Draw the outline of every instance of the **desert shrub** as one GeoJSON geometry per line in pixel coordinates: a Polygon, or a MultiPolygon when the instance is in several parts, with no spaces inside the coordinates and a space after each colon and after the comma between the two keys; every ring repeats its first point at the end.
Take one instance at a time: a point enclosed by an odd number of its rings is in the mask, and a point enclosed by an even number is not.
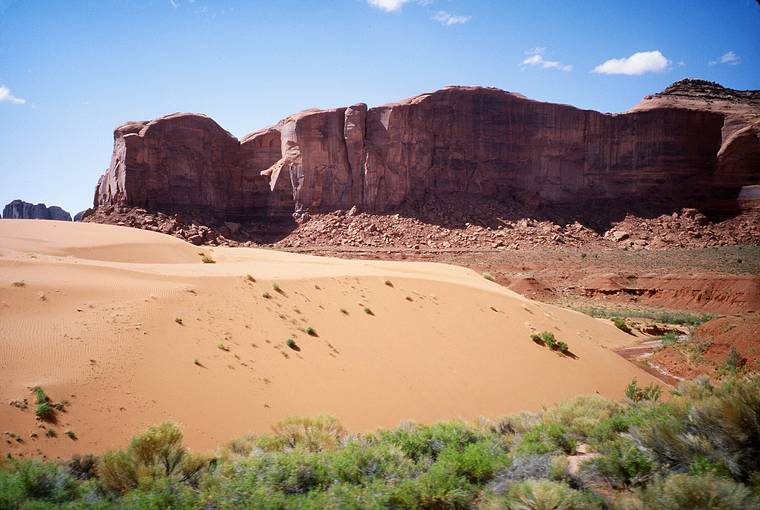
{"type": "Polygon", "coordinates": [[[79,497],[79,488],[74,477],[63,466],[50,462],[35,460],[14,461],[5,469],[0,470],[0,508],[6,509],[12,509],[31,506],[30,501],[37,501],[41,503],[60,504],[72,501],[79,497]]]}
{"type": "MultiPolygon", "coordinates": [[[[634,432],[634,436],[639,444],[648,450],[657,462],[676,472],[685,472],[696,458],[702,458],[710,461],[717,466],[724,466],[736,480],[747,481],[755,471],[760,471],[760,376],[727,380],[710,390],[702,383],[698,386],[701,399],[692,401],[682,415],[675,413],[670,420],[657,421],[643,425],[634,432]]],[[[696,391],[685,386],[684,391],[696,391]]]]}
{"type": "Polygon", "coordinates": [[[557,340],[554,334],[548,331],[543,331],[539,333],[531,335],[531,339],[536,343],[543,344],[553,350],[557,349],[557,340]]]}
{"type": "Polygon", "coordinates": [[[436,460],[443,450],[451,447],[460,451],[467,446],[487,439],[486,433],[461,422],[442,422],[429,426],[410,424],[405,424],[392,430],[379,432],[379,440],[398,446],[406,456],[416,462],[422,459],[436,460]]]}
{"type": "Polygon", "coordinates": [[[448,465],[451,471],[457,476],[463,477],[473,484],[483,484],[493,478],[497,471],[509,463],[509,459],[505,450],[494,443],[485,441],[470,444],[461,449],[455,446],[448,447],[442,451],[438,458],[438,462],[448,465]]]}
{"type": "Polygon", "coordinates": [[[626,386],[625,393],[626,397],[633,402],[652,401],[658,401],[661,394],[661,387],[653,383],[651,383],[645,387],[639,387],[636,379],[635,378],[626,386]]]}
{"type": "Polygon", "coordinates": [[[75,454],[70,460],[67,465],[70,474],[78,480],[87,480],[93,478],[96,474],[97,457],[90,454],[81,455],[75,454]]]}
{"type": "Polygon", "coordinates": [[[630,328],[626,323],[624,319],[619,317],[617,318],[613,318],[612,320],[615,327],[624,332],[628,334],[631,334],[632,332],[630,328]]]}
{"type": "Polygon", "coordinates": [[[549,409],[544,413],[543,420],[547,422],[552,422],[561,424],[572,434],[579,437],[587,437],[591,435],[596,427],[605,420],[609,419],[623,412],[625,407],[619,403],[600,396],[599,395],[579,397],[572,401],[561,403],[549,409]]]}
{"type": "Polygon", "coordinates": [[[35,403],[38,404],[49,403],[50,399],[41,386],[35,386],[32,390],[35,397],[35,403]]]}
{"type": "Polygon", "coordinates": [[[201,259],[203,263],[211,264],[216,262],[210,255],[203,253],[201,253],[201,259]]]}
{"type": "Polygon", "coordinates": [[[660,338],[662,343],[662,346],[666,347],[674,345],[678,342],[679,338],[678,333],[671,331],[664,333],[660,338]]]}
{"type": "Polygon", "coordinates": [[[633,441],[625,437],[620,437],[599,447],[598,456],[583,464],[582,469],[584,480],[601,480],[614,488],[625,488],[642,484],[653,475],[655,467],[646,454],[641,451],[633,441]]]}
{"type": "Polygon", "coordinates": [[[588,510],[602,508],[600,501],[592,495],[574,490],[564,483],[542,480],[529,480],[512,485],[507,495],[502,497],[492,496],[486,499],[479,507],[483,510],[588,510]]]}
{"type": "Polygon", "coordinates": [[[368,307],[364,307],[363,311],[364,311],[365,314],[372,316],[374,315],[374,312],[368,307]]]}
{"type": "Polygon", "coordinates": [[[547,479],[551,478],[552,464],[552,459],[557,455],[553,453],[547,453],[543,454],[524,454],[514,456],[506,469],[502,469],[494,478],[488,487],[496,494],[505,494],[511,485],[517,482],[533,479],[547,479]]]}
{"type": "Polygon", "coordinates": [[[211,464],[206,457],[189,453],[182,445],[182,432],[175,424],[168,422],[152,427],[134,438],[126,452],[109,452],[103,455],[97,466],[98,476],[105,487],[113,491],[124,493],[145,483],[162,478],[170,478],[181,482],[196,483],[202,471],[211,464]]]}
{"type": "Polygon", "coordinates": [[[305,330],[306,333],[310,336],[317,336],[317,333],[314,327],[308,326],[305,330]]]}
{"type": "Polygon", "coordinates": [[[119,500],[118,508],[124,510],[162,510],[166,509],[177,510],[195,510],[202,507],[198,493],[186,485],[173,480],[163,478],[157,480],[146,486],[131,491],[119,500]]]}
{"type": "Polygon", "coordinates": [[[48,402],[43,402],[37,404],[35,408],[35,414],[40,420],[47,421],[52,421],[55,416],[55,412],[53,406],[48,402]]]}
{"type": "Polygon", "coordinates": [[[520,454],[541,454],[553,452],[563,452],[569,454],[574,453],[576,445],[576,440],[570,437],[565,427],[558,423],[547,422],[536,425],[525,433],[520,440],[516,448],[516,452],[520,454]]]}
{"type": "Polygon", "coordinates": [[[619,508],[629,510],[757,510],[760,506],[757,499],[753,498],[749,489],[730,480],[717,478],[710,476],[691,476],[683,474],[675,474],[665,478],[659,478],[639,492],[638,499],[623,504],[619,508]]]}
{"type": "Polygon", "coordinates": [[[305,417],[290,417],[280,422],[273,427],[274,435],[281,440],[286,448],[299,448],[309,451],[316,452],[334,448],[340,444],[347,434],[342,425],[333,416],[318,416],[313,418],[305,417]]]}
{"type": "Polygon", "coordinates": [[[299,349],[297,344],[293,338],[288,338],[286,342],[287,347],[288,347],[293,350],[297,350],[299,349]]]}
{"type": "Polygon", "coordinates": [[[332,478],[340,482],[356,485],[366,485],[378,480],[386,482],[397,482],[402,480],[416,477],[420,471],[414,463],[406,457],[398,447],[388,444],[379,444],[373,445],[357,441],[351,441],[346,447],[335,450],[330,456],[329,465],[332,478]]]}
{"type": "Polygon", "coordinates": [[[742,367],[746,362],[746,361],[737,350],[734,346],[732,346],[721,369],[722,375],[736,375],[737,373],[742,367]]]}

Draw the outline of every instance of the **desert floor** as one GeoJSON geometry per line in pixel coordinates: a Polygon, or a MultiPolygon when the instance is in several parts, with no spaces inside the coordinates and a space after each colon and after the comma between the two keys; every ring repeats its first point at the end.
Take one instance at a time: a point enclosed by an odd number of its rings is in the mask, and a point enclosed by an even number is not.
{"type": "Polygon", "coordinates": [[[249,432],[267,432],[274,423],[290,415],[334,414],[350,431],[367,431],[409,420],[428,422],[444,419],[496,418],[591,393],[619,399],[631,378],[645,384],[657,380],[611,350],[636,341],[606,321],[527,299],[466,268],[436,263],[349,260],[247,248],[199,248],[170,236],[118,226],[30,220],[2,220],[0,230],[0,432],[18,434],[22,442],[3,436],[0,453],[59,457],[126,446],[128,439],[148,426],[169,419],[182,425],[188,446],[204,451],[249,432]],[[54,425],[35,421],[32,387],[41,385],[54,402],[70,401],[54,425]],[[563,356],[531,341],[530,334],[545,329],[569,344],[572,356],[563,356]],[[28,399],[27,410],[9,404],[28,399]],[[216,263],[202,263],[202,252],[216,263]],[[48,427],[58,436],[46,437],[48,427]],[[285,342],[295,340],[295,351],[285,342]]]}

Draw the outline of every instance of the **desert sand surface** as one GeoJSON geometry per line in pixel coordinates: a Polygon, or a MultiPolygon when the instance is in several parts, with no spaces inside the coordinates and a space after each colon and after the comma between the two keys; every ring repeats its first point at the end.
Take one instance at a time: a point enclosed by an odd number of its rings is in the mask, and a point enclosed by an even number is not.
{"type": "Polygon", "coordinates": [[[627,383],[635,377],[643,385],[657,380],[612,351],[635,340],[605,321],[522,297],[466,268],[436,263],[349,260],[247,248],[200,248],[168,235],[117,226],[32,220],[2,220],[0,226],[0,432],[17,433],[23,442],[3,438],[0,453],[64,457],[125,446],[132,436],[152,424],[171,419],[182,425],[188,446],[204,451],[249,432],[265,432],[285,416],[333,414],[351,431],[367,431],[405,421],[432,422],[443,419],[496,418],[591,393],[620,399],[627,383]],[[53,401],[70,401],[54,425],[36,422],[31,387],[42,386],[53,401]],[[530,333],[547,330],[569,344],[572,358],[531,342],[530,333]],[[8,404],[26,398],[31,405],[25,410],[8,404]],[[285,345],[289,337],[296,341],[298,351],[285,345]],[[58,437],[46,437],[47,427],[56,431],[58,437]],[[202,263],[201,252],[216,262],[202,263]],[[66,437],[66,430],[74,431],[77,439],[66,437]]]}

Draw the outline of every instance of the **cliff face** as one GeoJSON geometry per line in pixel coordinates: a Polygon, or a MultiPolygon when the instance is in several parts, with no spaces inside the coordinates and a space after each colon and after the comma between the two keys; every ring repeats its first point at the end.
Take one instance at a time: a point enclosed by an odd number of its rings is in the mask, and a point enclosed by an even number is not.
{"type": "Polygon", "coordinates": [[[2,217],[6,219],[44,219],[49,220],[72,221],[71,215],[68,212],[57,206],[52,206],[48,207],[44,204],[34,204],[18,200],[14,200],[4,207],[2,217]]]}
{"type": "Polygon", "coordinates": [[[735,90],[726,88],[716,83],[702,80],[685,79],[671,85],[662,92],[645,98],[629,111],[634,112],[657,110],[664,108],[681,108],[693,110],[717,112],[724,116],[721,145],[717,158],[715,171],[709,185],[712,190],[711,204],[714,209],[732,210],[738,207],[745,209],[760,209],[760,90],[735,90]]]}
{"type": "Polygon", "coordinates": [[[237,140],[207,116],[177,113],[148,122],[132,122],[115,129],[112,163],[97,185],[95,205],[121,204],[160,210],[199,210],[230,219],[252,219],[358,207],[369,212],[382,212],[423,197],[443,193],[465,193],[534,207],[553,206],[583,207],[589,204],[626,201],[648,204],[657,201],[702,206],[718,191],[731,199],[747,181],[758,180],[755,143],[756,127],[736,129],[727,141],[725,122],[729,113],[666,103],[616,116],[531,100],[520,95],[489,88],[451,87],[369,110],[365,104],[328,110],[310,110],[285,118],[276,125],[237,140]]]}

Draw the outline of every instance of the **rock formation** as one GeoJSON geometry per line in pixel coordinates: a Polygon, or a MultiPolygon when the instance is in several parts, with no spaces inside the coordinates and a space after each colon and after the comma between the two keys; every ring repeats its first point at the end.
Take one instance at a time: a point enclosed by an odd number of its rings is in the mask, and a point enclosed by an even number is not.
{"type": "Polygon", "coordinates": [[[44,203],[33,204],[16,199],[12,201],[4,207],[2,217],[6,219],[44,219],[49,220],[72,221],[71,215],[68,212],[57,206],[53,206],[47,207],[44,203]]]}
{"type": "Polygon", "coordinates": [[[665,108],[680,108],[693,110],[717,112],[724,116],[721,145],[717,157],[716,168],[710,183],[712,190],[712,208],[722,208],[730,211],[737,207],[741,209],[760,209],[760,90],[740,91],[726,88],[714,82],[692,79],[684,79],[673,84],[660,93],[646,97],[629,111],[634,112],[655,110],[665,108]]]}
{"type": "Polygon", "coordinates": [[[612,115],[531,100],[517,94],[491,88],[451,87],[391,104],[369,109],[363,104],[327,110],[308,110],[286,118],[274,126],[252,133],[240,141],[204,115],[177,113],[147,122],[130,122],[115,129],[112,163],[98,183],[94,206],[119,205],[162,211],[196,211],[232,221],[280,218],[356,207],[367,212],[385,212],[431,196],[449,194],[465,195],[538,209],[561,207],[578,209],[609,204],[634,203],[657,209],[662,206],[727,209],[747,186],[760,184],[760,176],[756,92],[742,93],[711,84],[706,96],[684,95],[684,90],[703,85],[678,82],[661,94],[647,99],[629,113],[612,115]]]}

